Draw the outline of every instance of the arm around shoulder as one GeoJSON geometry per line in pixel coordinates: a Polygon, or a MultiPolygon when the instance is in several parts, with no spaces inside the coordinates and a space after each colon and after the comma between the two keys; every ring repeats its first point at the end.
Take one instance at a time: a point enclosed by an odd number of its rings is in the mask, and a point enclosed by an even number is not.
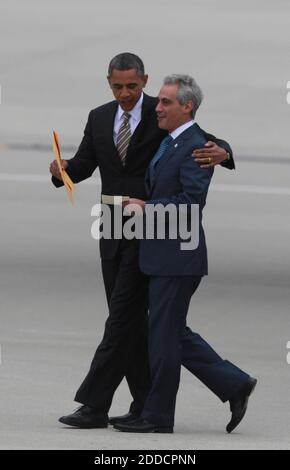
{"type": "Polygon", "coordinates": [[[203,132],[204,136],[207,141],[211,141],[226,151],[227,155],[228,158],[221,162],[220,165],[226,168],[231,169],[235,169],[235,164],[231,147],[228,142],[222,139],[218,138],[213,135],[208,133],[201,129],[202,133],[203,132]]]}

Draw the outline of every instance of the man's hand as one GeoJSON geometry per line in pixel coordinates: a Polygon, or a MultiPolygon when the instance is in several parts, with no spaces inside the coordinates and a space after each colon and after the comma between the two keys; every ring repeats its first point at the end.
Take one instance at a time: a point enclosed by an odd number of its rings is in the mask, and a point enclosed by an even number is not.
{"type": "MultiPolygon", "coordinates": [[[[60,173],[57,162],[55,159],[50,165],[50,173],[55,177],[61,181],[62,181],[61,173],[60,173]]],[[[65,160],[61,160],[62,168],[64,171],[68,166],[68,162],[65,160]]]]}
{"type": "Polygon", "coordinates": [[[200,166],[202,168],[208,168],[213,167],[228,159],[228,155],[226,151],[215,143],[211,141],[207,141],[204,148],[194,150],[192,154],[195,160],[200,166]]]}
{"type": "Polygon", "coordinates": [[[134,198],[129,198],[129,200],[122,203],[123,208],[125,208],[124,214],[127,215],[132,215],[132,211],[133,212],[138,215],[140,215],[144,212],[145,208],[146,202],[142,200],[134,198]]]}

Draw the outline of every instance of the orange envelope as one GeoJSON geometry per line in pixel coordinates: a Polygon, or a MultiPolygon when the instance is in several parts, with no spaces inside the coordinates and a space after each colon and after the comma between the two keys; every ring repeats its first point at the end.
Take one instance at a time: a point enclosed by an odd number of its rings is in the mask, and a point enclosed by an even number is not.
{"type": "Polygon", "coordinates": [[[72,204],[74,204],[73,198],[74,184],[68,175],[65,170],[62,169],[61,162],[61,157],[58,132],[54,131],[53,132],[53,150],[58,166],[60,172],[62,177],[63,182],[65,186],[68,196],[68,197],[72,204]]]}

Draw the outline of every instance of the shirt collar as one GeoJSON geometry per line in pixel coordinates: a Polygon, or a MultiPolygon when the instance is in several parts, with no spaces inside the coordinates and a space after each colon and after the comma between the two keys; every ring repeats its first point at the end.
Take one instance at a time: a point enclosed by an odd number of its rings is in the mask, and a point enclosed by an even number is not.
{"type": "Polygon", "coordinates": [[[191,120],[182,125],[177,128],[172,132],[170,134],[173,139],[175,139],[183,132],[194,124],[194,120],[191,120]]]}
{"type": "MultiPolygon", "coordinates": [[[[143,91],[138,101],[134,107],[128,114],[130,114],[134,121],[139,121],[141,120],[141,116],[143,100],[144,96],[143,91]]],[[[119,104],[118,106],[117,115],[117,119],[121,121],[124,111],[119,104]]]]}

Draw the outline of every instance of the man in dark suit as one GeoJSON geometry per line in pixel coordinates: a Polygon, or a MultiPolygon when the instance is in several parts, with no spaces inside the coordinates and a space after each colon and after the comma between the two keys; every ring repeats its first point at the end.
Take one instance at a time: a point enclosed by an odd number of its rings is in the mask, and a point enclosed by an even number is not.
{"type": "MultiPolygon", "coordinates": [[[[83,428],[107,427],[108,421],[108,413],[114,393],[123,378],[126,377],[133,399],[128,415],[117,418],[123,422],[140,416],[150,385],[150,375],[147,354],[147,325],[148,297],[146,276],[140,271],[138,263],[138,240],[121,240],[101,238],[100,243],[100,250],[105,288],[109,309],[103,338],[95,354],[89,371],[76,394],[75,400],[83,405],[75,412],[59,419],[62,423],[83,428]]],[[[83,139],[74,158],[62,161],[63,167],[76,184],[91,176],[95,169],[99,167],[102,183],[102,193],[106,195],[128,195],[136,198],[145,199],[144,175],[153,156],[167,132],[158,127],[155,110],[157,99],[146,95],[143,91],[148,79],[141,59],[133,54],[123,53],[113,58],[109,64],[108,81],[116,100],[94,109],[90,112],[83,139]]],[[[208,147],[202,147],[195,156],[200,166],[211,167],[219,163],[228,168],[234,168],[232,153],[228,144],[201,130],[205,142],[211,141],[208,147]]],[[[53,184],[57,187],[64,185],[55,160],[50,167],[53,184]]],[[[188,332],[187,345],[191,340],[192,332],[188,332]]]]}
{"type": "MultiPolygon", "coordinates": [[[[172,75],[165,78],[164,84],[159,93],[159,102],[156,108],[159,127],[168,131],[169,135],[162,142],[148,169],[146,180],[148,188],[148,202],[132,198],[128,202],[145,211],[145,223],[153,225],[155,220],[158,226],[158,212],[160,206],[186,211],[186,227],[197,228],[196,248],[181,246],[181,236],[170,236],[170,223],[176,228],[176,219],[184,222],[184,218],[168,218],[166,224],[166,234],[164,239],[157,236],[158,230],[154,231],[155,237],[141,240],[140,247],[140,265],[142,272],[149,276],[149,354],[152,385],[144,406],[141,417],[136,421],[125,424],[115,424],[115,428],[127,432],[173,432],[176,396],[179,384],[181,366],[186,348],[183,344],[189,303],[203,276],[207,274],[207,252],[204,231],[202,225],[202,211],[205,205],[208,190],[213,173],[213,168],[203,169],[192,159],[192,149],[202,147],[206,142],[204,135],[193,119],[202,99],[202,91],[193,79],[186,75],[172,75]],[[194,219],[191,210],[193,205],[198,205],[198,214],[194,219]],[[150,206],[156,209],[156,219],[152,218],[152,210],[148,210],[150,206]]],[[[227,429],[228,433],[232,431],[242,419],[246,410],[248,398],[257,381],[228,361],[223,361],[199,335],[193,334],[191,340],[192,344],[188,351],[187,366],[223,401],[231,400],[233,415],[227,429]]],[[[184,233],[179,225],[177,234],[184,233]]]]}

